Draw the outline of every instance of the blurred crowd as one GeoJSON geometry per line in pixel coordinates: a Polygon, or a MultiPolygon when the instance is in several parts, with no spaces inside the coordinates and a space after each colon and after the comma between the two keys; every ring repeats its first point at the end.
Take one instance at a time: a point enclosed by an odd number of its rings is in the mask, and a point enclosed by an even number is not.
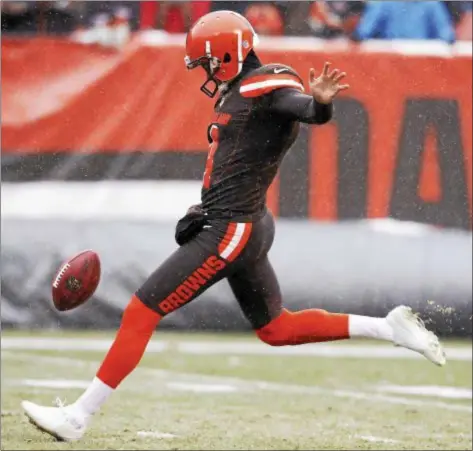
{"type": "Polygon", "coordinates": [[[472,39],[472,1],[466,1],[297,1],[210,1],[204,0],[182,1],[71,1],[58,0],[54,1],[1,1],[2,16],[1,20],[2,32],[20,34],[68,34],[83,30],[94,30],[98,33],[114,27],[120,27],[128,33],[122,32],[122,41],[133,31],[140,29],[158,29],[168,33],[181,33],[187,31],[193,22],[207,12],[224,9],[234,10],[246,16],[259,34],[268,35],[314,36],[326,39],[349,38],[355,41],[369,39],[438,39],[448,42],[472,39]]]}

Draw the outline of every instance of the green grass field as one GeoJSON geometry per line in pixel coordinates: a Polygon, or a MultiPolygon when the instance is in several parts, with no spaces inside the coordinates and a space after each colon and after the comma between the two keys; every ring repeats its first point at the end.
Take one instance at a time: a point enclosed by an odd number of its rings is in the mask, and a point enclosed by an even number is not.
{"type": "Polygon", "coordinates": [[[472,377],[471,342],[449,342],[447,346],[452,358],[444,368],[439,368],[420,358],[407,358],[402,354],[389,354],[394,348],[363,342],[344,342],[318,348],[304,347],[280,350],[262,346],[253,337],[204,334],[158,334],[140,366],[123,384],[96,418],[84,439],[75,443],[61,443],[38,431],[29,424],[20,409],[20,401],[25,399],[51,406],[56,396],[72,403],[94,374],[112,336],[108,334],[86,333],[22,333],[2,332],[2,450],[111,449],[161,449],[166,450],[223,449],[347,449],[472,449],[472,416],[471,397],[472,377]],[[305,350],[317,349],[313,356],[305,350]]]}

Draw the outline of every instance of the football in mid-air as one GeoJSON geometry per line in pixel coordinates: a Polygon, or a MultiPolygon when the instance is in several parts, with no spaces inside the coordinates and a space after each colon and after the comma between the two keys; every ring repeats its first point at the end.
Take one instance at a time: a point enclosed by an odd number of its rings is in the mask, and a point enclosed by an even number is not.
{"type": "Polygon", "coordinates": [[[101,272],[100,260],[98,254],[91,250],[86,250],[77,254],[61,265],[52,282],[52,299],[57,310],[62,311],[66,311],[71,310],[85,303],[94,293],[99,283],[101,272]]]}

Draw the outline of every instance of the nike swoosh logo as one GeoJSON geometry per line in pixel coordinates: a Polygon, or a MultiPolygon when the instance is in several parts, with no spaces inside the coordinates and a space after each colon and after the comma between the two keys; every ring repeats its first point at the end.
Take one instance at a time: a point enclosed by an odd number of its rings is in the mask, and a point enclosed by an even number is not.
{"type": "Polygon", "coordinates": [[[276,69],[278,68],[274,69],[274,73],[277,74],[281,73],[285,71],[286,71],[288,70],[284,68],[280,69],[276,69]]]}

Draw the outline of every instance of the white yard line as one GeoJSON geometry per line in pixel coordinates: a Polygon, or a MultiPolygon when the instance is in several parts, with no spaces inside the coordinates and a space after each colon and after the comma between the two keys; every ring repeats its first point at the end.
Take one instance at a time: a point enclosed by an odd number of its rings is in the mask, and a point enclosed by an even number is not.
{"type": "Polygon", "coordinates": [[[397,394],[422,396],[442,398],[453,399],[461,399],[472,400],[472,388],[454,387],[430,385],[410,386],[394,385],[388,384],[390,385],[381,385],[374,387],[374,390],[381,392],[397,394]]]}
{"type": "Polygon", "coordinates": [[[171,390],[184,391],[190,391],[196,393],[234,393],[240,391],[238,387],[228,384],[209,384],[181,382],[169,382],[165,385],[171,390]]]}
{"type": "Polygon", "coordinates": [[[60,379],[21,379],[17,381],[10,381],[10,383],[15,382],[20,385],[28,386],[38,388],[67,389],[76,388],[86,389],[90,385],[90,381],[84,380],[60,379]]]}
{"type": "MultiPolygon", "coordinates": [[[[240,391],[253,391],[264,390],[279,393],[288,393],[304,395],[330,396],[340,398],[355,399],[372,403],[379,403],[443,409],[452,411],[472,413],[472,406],[437,401],[421,400],[396,396],[390,396],[368,392],[335,389],[313,386],[273,383],[265,381],[249,380],[233,377],[225,377],[204,375],[196,373],[186,373],[140,367],[133,374],[147,374],[154,377],[158,377],[166,380],[168,384],[181,384],[179,388],[184,389],[184,384],[196,386],[196,384],[207,384],[211,388],[207,388],[207,393],[211,390],[216,391],[217,385],[221,393],[232,393],[227,387],[232,387],[233,392],[240,391]],[[221,388],[226,385],[226,392],[221,388]]],[[[34,354],[2,352],[2,360],[7,359],[25,361],[30,361],[34,359],[35,363],[54,364],[69,367],[72,359],[76,366],[82,366],[88,368],[97,368],[101,362],[50,356],[39,356],[34,354]]],[[[149,386],[137,387],[131,384],[129,389],[149,391],[149,386]]],[[[171,385],[169,388],[177,389],[171,385]]],[[[124,388],[129,385],[124,384],[124,388]]]]}
{"type": "Polygon", "coordinates": [[[400,441],[398,440],[391,439],[387,438],[377,437],[369,435],[358,435],[354,437],[364,440],[368,442],[377,443],[384,443],[389,444],[400,443],[400,441]]]}
{"type": "Polygon", "coordinates": [[[137,434],[138,437],[146,438],[150,438],[165,439],[177,438],[177,435],[172,434],[168,433],[165,433],[157,431],[138,431],[137,434]]]}
{"type": "MultiPolygon", "coordinates": [[[[424,359],[419,354],[397,347],[382,345],[372,345],[310,344],[294,347],[272,347],[259,342],[226,342],[204,341],[191,342],[187,341],[171,342],[159,340],[152,340],[147,347],[147,353],[159,353],[170,349],[185,354],[208,355],[216,355],[229,354],[233,355],[302,356],[311,356],[335,358],[382,359],[424,359]]],[[[112,343],[112,339],[91,339],[7,337],[1,339],[1,348],[7,350],[45,350],[68,351],[107,351],[112,343]]],[[[447,360],[472,361],[472,347],[453,348],[449,347],[446,350],[447,360]]]]}

